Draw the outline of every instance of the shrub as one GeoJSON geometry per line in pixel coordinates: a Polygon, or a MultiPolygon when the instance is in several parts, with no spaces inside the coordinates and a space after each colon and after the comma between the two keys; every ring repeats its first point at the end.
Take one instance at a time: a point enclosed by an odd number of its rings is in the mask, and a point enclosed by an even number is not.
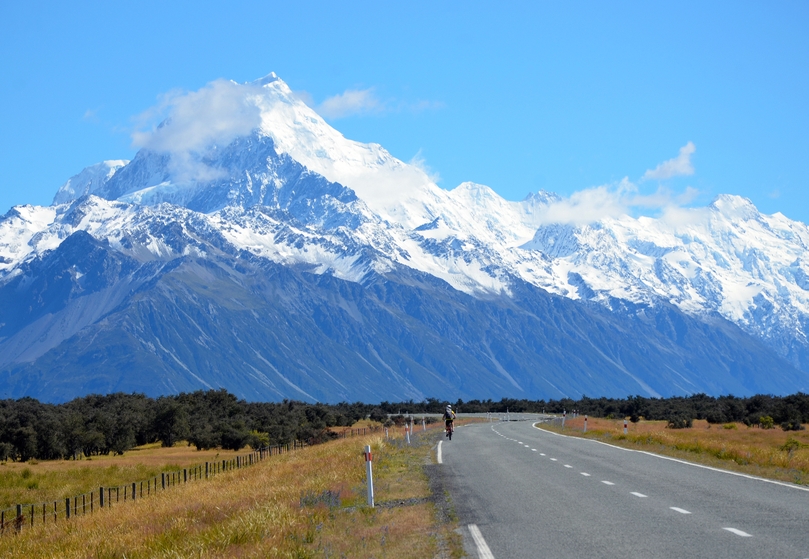
{"type": "Polygon", "coordinates": [[[678,429],[691,428],[693,425],[693,421],[690,417],[682,415],[676,415],[669,418],[667,427],[673,429],[678,429]]]}
{"type": "Polygon", "coordinates": [[[787,440],[785,444],[779,446],[779,450],[781,450],[790,453],[790,454],[804,445],[795,439],[790,437],[787,440]]]}
{"type": "Polygon", "coordinates": [[[774,419],[770,416],[761,416],[759,419],[759,424],[762,429],[770,429],[774,428],[774,419]]]}
{"type": "Polygon", "coordinates": [[[780,424],[783,431],[798,431],[806,429],[801,423],[800,418],[793,418],[780,424]]]}
{"type": "Polygon", "coordinates": [[[735,423],[727,423],[723,425],[723,428],[727,430],[733,430],[737,429],[737,427],[735,423]]]}

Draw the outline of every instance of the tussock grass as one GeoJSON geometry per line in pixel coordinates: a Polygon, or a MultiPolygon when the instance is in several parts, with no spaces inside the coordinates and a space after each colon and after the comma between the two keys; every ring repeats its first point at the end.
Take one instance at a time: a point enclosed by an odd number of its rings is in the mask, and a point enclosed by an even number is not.
{"type": "MultiPolygon", "coordinates": [[[[95,514],[24,530],[21,534],[0,537],[0,556],[87,558],[283,557],[288,558],[327,557],[425,558],[439,555],[442,542],[454,542],[449,526],[437,526],[426,478],[421,467],[430,448],[429,436],[410,447],[402,444],[401,438],[390,440],[378,434],[342,439],[268,459],[256,465],[220,475],[209,480],[177,486],[151,497],[111,507],[95,514]],[[372,446],[377,504],[394,504],[371,509],[365,506],[365,469],[362,451],[366,443],[372,446]]],[[[461,552],[457,547],[451,554],[458,557],[461,552]]]]}
{"type": "Polygon", "coordinates": [[[588,418],[588,432],[583,434],[583,418],[567,419],[565,429],[549,424],[543,424],[542,428],[558,431],[565,434],[597,439],[629,448],[651,451],[709,465],[773,479],[809,485],[809,431],[785,432],[780,429],[751,428],[741,424],[710,425],[705,420],[694,420],[692,428],[680,429],[668,429],[666,421],[642,421],[636,424],[629,423],[627,436],[623,434],[623,420],[611,420],[596,418],[588,418]]]}

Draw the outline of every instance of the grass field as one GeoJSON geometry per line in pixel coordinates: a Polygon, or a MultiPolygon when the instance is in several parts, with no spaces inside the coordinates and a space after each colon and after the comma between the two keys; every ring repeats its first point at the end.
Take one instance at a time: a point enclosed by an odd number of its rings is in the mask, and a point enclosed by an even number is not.
{"type": "Polygon", "coordinates": [[[161,448],[159,443],[134,449],[121,456],[94,456],[90,459],[72,460],[13,462],[0,462],[0,510],[18,504],[49,502],[57,499],[97,490],[101,486],[116,486],[153,477],[163,471],[183,468],[208,461],[229,459],[241,453],[223,450],[199,451],[183,442],[171,448],[161,448]]]}
{"type": "MultiPolygon", "coordinates": [[[[85,558],[208,557],[361,557],[389,558],[461,557],[461,543],[452,526],[438,523],[422,466],[441,431],[432,428],[421,436],[418,430],[411,446],[404,445],[399,430],[391,430],[391,441],[379,434],[342,439],[271,458],[256,465],[216,476],[209,480],[180,485],[147,498],[122,503],[87,516],[25,529],[18,535],[8,534],[0,538],[0,556],[85,558]],[[372,445],[377,508],[365,507],[366,491],[363,445],[372,445]]],[[[186,447],[144,449],[119,457],[75,463],[6,464],[14,470],[27,467],[38,475],[43,487],[35,491],[68,487],[111,485],[108,473],[124,482],[142,478],[146,469],[203,462],[204,455],[186,447]],[[53,485],[50,476],[85,479],[53,485]]],[[[2,486],[0,490],[10,493],[19,489],[2,486]]],[[[45,501],[61,496],[49,494],[45,501]]],[[[25,479],[35,480],[33,473],[25,479]]]]}
{"type": "Polygon", "coordinates": [[[743,473],[805,485],[809,485],[809,430],[784,432],[780,428],[766,429],[746,426],[740,423],[731,423],[723,425],[711,425],[702,420],[695,420],[691,429],[668,429],[666,421],[641,421],[637,424],[629,423],[627,436],[623,434],[623,420],[611,420],[596,418],[588,418],[588,432],[583,434],[584,418],[566,419],[564,431],[558,424],[541,424],[543,428],[567,434],[600,440],[628,448],[650,451],[743,473]]]}

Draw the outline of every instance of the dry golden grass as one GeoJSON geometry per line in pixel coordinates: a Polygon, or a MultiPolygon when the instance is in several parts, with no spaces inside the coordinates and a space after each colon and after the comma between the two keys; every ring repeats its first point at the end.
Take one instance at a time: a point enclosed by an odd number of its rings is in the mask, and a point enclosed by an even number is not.
{"type": "MultiPolygon", "coordinates": [[[[583,434],[584,417],[566,420],[564,433],[602,440],[633,449],[648,450],[697,462],[758,476],[801,484],[809,484],[809,430],[785,432],[778,428],[772,429],[750,428],[743,424],[709,425],[705,420],[695,420],[691,429],[668,429],[666,421],[642,421],[636,424],[628,423],[628,435],[623,435],[623,420],[611,420],[596,418],[588,418],[588,432],[583,434]]],[[[561,431],[559,427],[543,423],[543,428],[561,431]]]]}
{"type": "MultiPolygon", "coordinates": [[[[426,478],[421,467],[431,442],[409,447],[396,440],[387,441],[381,434],[343,439],[272,458],[253,466],[219,475],[209,480],[180,485],[151,497],[114,506],[94,514],[23,530],[19,535],[0,536],[0,556],[86,558],[286,557],[368,557],[415,558],[436,557],[441,542],[453,542],[450,526],[437,526],[426,478]],[[365,506],[365,470],[362,450],[366,444],[372,445],[377,505],[373,510],[365,506]],[[403,506],[384,507],[387,501],[404,502],[403,506]]],[[[456,547],[451,553],[457,557],[461,551],[456,547]]]]}
{"type": "Polygon", "coordinates": [[[90,459],[75,460],[31,461],[25,463],[5,462],[0,464],[0,510],[16,504],[38,504],[98,490],[100,486],[116,486],[146,479],[167,470],[184,468],[206,462],[228,459],[246,453],[221,450],[198,451],[186,444],[179,444],[171,448],[162,448],[158,444],[135,448],[121,456],[94,456],[90,459]]]}

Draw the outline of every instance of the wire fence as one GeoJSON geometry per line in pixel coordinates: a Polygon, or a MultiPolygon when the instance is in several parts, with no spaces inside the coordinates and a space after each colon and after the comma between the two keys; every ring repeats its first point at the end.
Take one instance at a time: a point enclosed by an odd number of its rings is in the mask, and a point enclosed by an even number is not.
{"type": "MultiPolygon", "coordinates": [[[[206,480],[223,473],[251,466],[272,457],[310,446],[305,441],[294,441],[290,443],[269,446],[227,459],[201,463],[180,469],[168,470],[150,478],[116,486],[101,486],[96,490],[51,502],[34,504],[18,504],[0,511],[0,536],[19,533],[25,528],[32,527],[36,525],[64,521],[114,507],[127,502],[143,499],[178,485],[206,480]]],[[[364,435],[379,431],[380,427],[346,429],[336,435],[341,438],[364,435]]]]}

